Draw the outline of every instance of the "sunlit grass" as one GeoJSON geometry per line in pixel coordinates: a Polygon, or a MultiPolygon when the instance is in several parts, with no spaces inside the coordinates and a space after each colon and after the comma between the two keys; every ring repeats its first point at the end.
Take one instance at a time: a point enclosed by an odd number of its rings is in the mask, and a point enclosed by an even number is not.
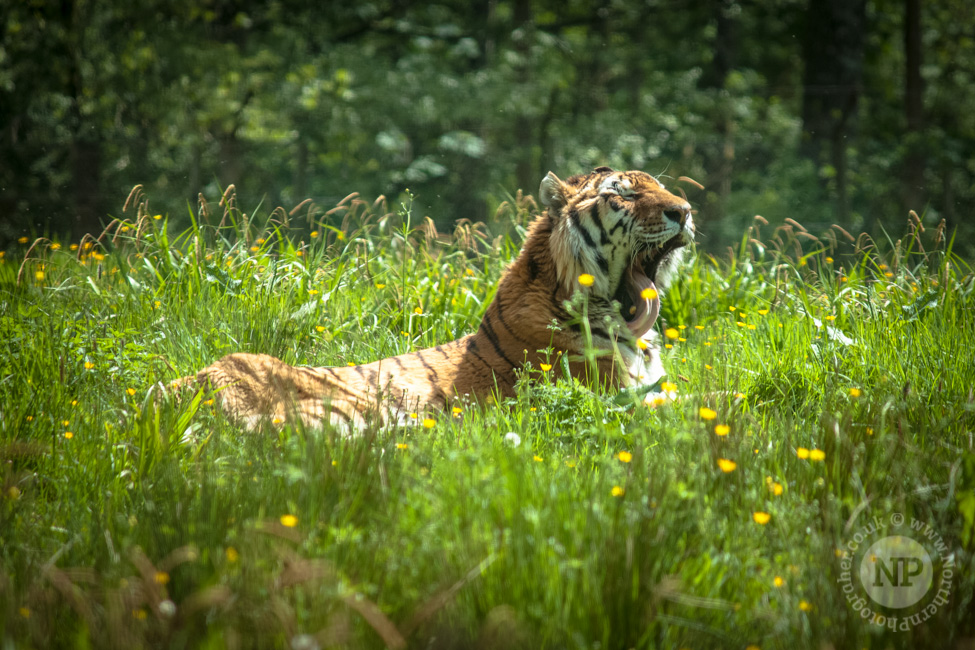
{"type": "MultiPolygon", "coordinates": [[[[451,340],[475,328],[528,220],[524,206],[509,206],[510,233],[463,226],[453,237],[441,237],[400,207],[393,211],[352,198],[330,214],[275,212],[263,221],[235,210],[231,192],[220,209],[207,205],[193,214],[194,226],[180,233],[142,207],[98,236],[75,242],[24,239],[0,257],[1,342],[0,634],[17,647],[81,646],[427,647],[435,637],[456,639],[459,646],[698,648],[858,647],[944,647],[946,635],[965,635],[971,595],[975,468],[969,433],[975,428],[974,276],[947,244],[909,236],[884,251],[829,236],[798,242],[793,228],[748,233],[728,258],[698,257],[663,298],[660,328],[669,375],[656,408],[592,392],[572,382],[528,381],[513,401],[437,415],[417,413],[414,426],[356,436],[291,429],[244,435],[215,410],[213,399],[157,400],[157,387],[233,351],[269,352],[293,364],[339,365],[361,363],[451,340]],[[944,538],[956,561],[951,597],[927,626],[899,633],[863,623],[837,582],[843,544],[865,521],[895,512],[926,522],[944,538]]],[[[532,370],[535,379],[563,377],[559,361],[532,370]]]]}

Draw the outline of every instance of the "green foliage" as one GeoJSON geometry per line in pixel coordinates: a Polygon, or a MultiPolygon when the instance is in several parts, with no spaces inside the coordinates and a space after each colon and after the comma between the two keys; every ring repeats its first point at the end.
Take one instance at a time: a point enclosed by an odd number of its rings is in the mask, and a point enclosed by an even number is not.
{"type": "Polygon", "coordinates": [[[18,647],[405,647],[447,641],[461,647],[779,647],[940,648],[971,634],[973,474],[975,277],[940,232],[922,233],[918,223],[896,243],[848,242],[836,228],[817,238],[793,224],[772,229],[757,220],[727,257],[699,255],[664,299],[661,327],[677,331],[663,355],[680,399],[651,408],[562,379],[559,368],[528,370],[515,400],[440,416],[432,428],[408,427],[345,437],[334,431],[272,430],[244,435],[203,399],[159,401],[159,385],[233,351],[269,352],[290,362],[325,365],[363,362],[452,339],[475,328],[503,267],[517,249],[531,203],[503,203],[502,216],[516,228],[493,239],[482,227],[460,228],[451,239],[416,221],[408,201],[393,213],[353,197],[327,215],[243,214],[230,190],[216,209],[205,201],[183,232],[149,212],[144,196],[130,197],[135,216],[73,246],[41,239],[0,257],[0,487],[0,637],[18,647]],[[839,583],[841,552],[859,527],[893,512],[926,523],[941,536],[955,564],[950,597],[929,623],[902,633],[868,624],[853,610],[839,583]]]}
{"type": "MultiPolygon", "coordinates": [[[[228,186],[268,188],[267,204],[291,207],[308,198],[332,206],[353,189],[399,201],[411,190],[419,217],[433,215],[442,229],[462,220],[487,221],[493,214],[500,187],[532,191],[549,169],[565,175],[604,165],[645,169],[666,179],[688,176],[706,185],[706,192],[691,197],[711,237],[700,244],[715,253],[757,213],[778,224],[788,217],[824,227],[836,220],[836,168],[805,158],[802,145],[802,41],[809,29],[807,0],[756,3],[716,2],[695,4],[566,1],[407,3],[379,0],[349,5],[291,0],[252,7],[199,0],[132,3],[7,3],[0,48],[0,246],[24,236],[98,232],[122,189],[144,182],[157,202],[155,210],[186,226],[185,207],[228,186]],[[736,53],[728,70],[721,70],[715,52],[725,47],[736,53]],[[734,27],[727,35],[717,26],[722,15],[734,27]]],[[[905,138],[901,4],[888,0],[869,1],[861,101],[847,133],[850,218],[842,225],[879,236],[881,226],[897,230],[912,207],[931,225],[946,217],[951,227],[967,228],[975,193],[975,120],[965,107],[974,104],[972,5],[965,0],[923,4],[925,125],[905,138]],[[922,196],[908,206],[903,190],[905,160],[923,153],[922,196]]]]}

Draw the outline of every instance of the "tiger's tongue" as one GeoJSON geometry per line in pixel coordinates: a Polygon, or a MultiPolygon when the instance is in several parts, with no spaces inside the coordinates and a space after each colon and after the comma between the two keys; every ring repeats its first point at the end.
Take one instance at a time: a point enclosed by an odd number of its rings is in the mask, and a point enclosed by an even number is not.
{"type": "Polygon", "coordinates": [[[631,318],[626,320],[626,326],[635,338],[641,338],[651,329],[659,314],[660,304],[660,298],[653,281],[645,275],[638,264],[633,264],[627,272],[627,284],[636,311],[631,318]],[[647,289],[651,290],[652,298],[645,298],[640,294],[647,289]]]}

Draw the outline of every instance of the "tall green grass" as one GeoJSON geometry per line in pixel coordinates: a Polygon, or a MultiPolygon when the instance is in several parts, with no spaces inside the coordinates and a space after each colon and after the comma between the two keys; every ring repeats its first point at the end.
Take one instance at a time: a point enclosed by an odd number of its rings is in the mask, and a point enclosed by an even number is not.
{"type": "Polygon", "coordinates": [[[237,209],[232,189],[215,205],[201,204],[188,231],[175,232],[138,193],[129,199],[134,216],[80,242],[25,241],[0,263],[0,637],[5,647],[91,647],[774,648],[945,648],[972,636],[975,384],[975,277],[939,231],[924,233],[916,220],[898,242],[851,241],[838,228],[816,238],[792,223],[773,229],[758,222],[724,257],[698,256],[664,299],[665,361],[680,399],[651,410],[533,369],[513,401],[441,416],[433,426],[369,431],[358,437],[291,429],[245,434],[222,417],[206,395],[180,402],[159,398],[158,386],[233,351],[267,352],[294,364],[355,364],[444,342],[475,329],[503,268],[518,250],[533,206],[518,196],[499,214],[505,233],[464,223],[453,236],[440,235],[403,205],[392,211],[353,196],[325,214],[313,204],[256,218],[237,209]],[[950,596],[929,621],[902,632],[871,624],[855,610],[839,582],[846,543],[873,518],[896,513],[927,524],[942,537],[953,566],[950,596]]]}

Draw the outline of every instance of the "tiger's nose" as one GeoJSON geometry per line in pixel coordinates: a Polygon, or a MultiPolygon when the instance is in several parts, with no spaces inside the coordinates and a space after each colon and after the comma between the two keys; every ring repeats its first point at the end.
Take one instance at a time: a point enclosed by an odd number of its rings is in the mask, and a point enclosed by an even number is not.
{"type": "Polygon", "coordinates": [[[663,214],[667,218],[677,223],[682,228],[684,228],[690,214],[690,205],[686,203],[682,203],[680,204],[675,204],[664,210],[663,214]]]}

